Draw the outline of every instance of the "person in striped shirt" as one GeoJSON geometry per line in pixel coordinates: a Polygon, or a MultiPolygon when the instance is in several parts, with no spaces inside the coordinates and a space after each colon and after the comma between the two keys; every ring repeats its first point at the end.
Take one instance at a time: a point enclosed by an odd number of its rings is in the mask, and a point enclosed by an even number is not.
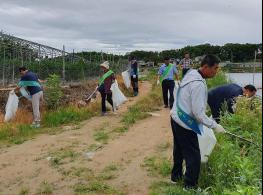
{"type": "Polygon", "coordinates": [[[182,77],[184,77],[189,70],[193,68],[193,62],[190,58],[190,54],[189,53],[185,53],[185,58],[181,60],[179,64],[182,70],[182,77]]]}

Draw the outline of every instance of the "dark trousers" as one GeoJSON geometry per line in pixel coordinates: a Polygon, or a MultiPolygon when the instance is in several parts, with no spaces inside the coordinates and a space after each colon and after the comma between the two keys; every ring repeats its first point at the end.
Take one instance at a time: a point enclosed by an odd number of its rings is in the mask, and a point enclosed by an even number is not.
{"type": "Polygon", "coordinates": [[[186,74],[190,69],[191,68],[183,68],[182,71],[182,76],[183,78],[186,74]]]}
{"type": "Polygon", "coordinates": [[[185,160],[186,166],[186,171],[184,179],[184,182],[185,186],[190,187],[196,187],[198,183],[199,173],[200,173],[201,159],[199,144],[197,135],[195,132],[185,129],[179,125],[172,119],[171,120],[171,124],[173,133],[174,145],[173,153],[174,165],[171,176],[172,181],[176,181],[182,178],[183,177],[182,166],[183,160],[185,160]]]}
{"type": "Polygon", "coordinates": [[[105,114],[106,110],[106,100],[109,102],[112,107],[113,107],[112,93],[99,92],[101,93],[102,101],[101,103],[102,107],[102,112],[104,112],[105,114]]]}
{"type": "Polygon", "coordinates": [[[163,80],[162,85],[163,97],[164,105],[168,106],[168,91],[170,96],[169,101],[169,105],[171,109],[173,107],[174,99],[174,92],[175,82],[172,80],[163,80]]]}
{"type": "Polygon", "coordinates": [[[139,92],[138,85],[138,74],[135,79],[134,77],[133,79],[133,76],[131,76],[131,82],[133,89],[134,93],[138,93],[139,92]]]}

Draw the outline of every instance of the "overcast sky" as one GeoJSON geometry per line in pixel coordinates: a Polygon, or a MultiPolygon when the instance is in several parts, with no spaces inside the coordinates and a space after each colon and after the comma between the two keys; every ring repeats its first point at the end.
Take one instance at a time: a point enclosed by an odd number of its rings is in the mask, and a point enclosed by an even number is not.
{"type": "Polygon", "coordinates": [[[68,51],[74,49],[78,51],[87,50],[92,50],[108,52],[125,52],[137,49],[158,51],[166,49],[172,49],[179,48],[189,45],[194,45],[206,43],[217,44],[222,45],[229,42],[238,43],[262,43],[262,0],[73,0],[0,0],[0,29],[10,34],[23,38],[58,48],[65,44],[68,51]]]}

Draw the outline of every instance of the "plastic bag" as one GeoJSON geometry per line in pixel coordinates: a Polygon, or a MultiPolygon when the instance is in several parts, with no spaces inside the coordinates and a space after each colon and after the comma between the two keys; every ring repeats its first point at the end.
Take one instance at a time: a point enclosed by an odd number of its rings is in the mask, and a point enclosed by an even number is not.
{"type": "Polygon", "coordinates": [[[111,86],[112,96],[113,101],[113,105],[114,109],[122,104],[126,101],[127,101],[127,99],[121,91],[118,86],[118,84],[116,80],[115,81],[111,86]]]}
{"type": "Polygon", "coordinates": [[[207,163],[209,155],[211,154],[216,144],[217,140],[213,131],[213,130],[205,126],[204,126],[203,130],[203,134],[198,136],[199,145],[201,154],[201,162],[203,163],[207,163]]]}
{"type": "Polygon", "coordinates": [[[131,85],[130,75],[128,70],[123,72],[122,73],[122,77],[124,81],[124,83],[127,89],[129,89],[131,85]]]}
{"type": "Polygon", "coordinates": [[[32,99],[32,97],[27,90],[23,87],[21,87],[20,90],[19,90],[22,96],[31,101],[32,99]]]}
{"type": "Polygon", "coordinates": [[[8,100],[5,108],[6,114],[5,112],[5,117],[4,121],[7,122],[11,120],[15,117],[16,112],[18,108],[18,105],[19,99],[14,92],[14,90],[12,90],[9,94],[8,100]]]}

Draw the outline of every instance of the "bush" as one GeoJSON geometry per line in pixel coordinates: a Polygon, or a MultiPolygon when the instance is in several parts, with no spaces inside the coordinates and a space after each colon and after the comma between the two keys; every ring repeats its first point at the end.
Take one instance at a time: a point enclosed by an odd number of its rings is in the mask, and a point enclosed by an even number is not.
{"type": "Polygon", "coordinates": [[[47,84],[45,90],[45,96],[46,104],[48,109],[57,109],[60,105],[60,101],[63,96],[62,87],[61,89],[60,83],[59,76],[58,76],[54,74],[49,76],[47,80],[47,84]]]}

